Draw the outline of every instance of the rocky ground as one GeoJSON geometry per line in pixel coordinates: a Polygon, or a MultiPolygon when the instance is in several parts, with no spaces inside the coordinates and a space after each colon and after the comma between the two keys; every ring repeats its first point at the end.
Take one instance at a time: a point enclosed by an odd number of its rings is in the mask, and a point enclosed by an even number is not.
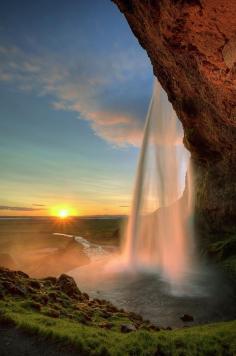
{"type": "Polygon", "coordinates": [[[49,277],[42,279],[33,279],[23,272],[19,271],[11,271],[5,268],[0,268],[0,299],[7,302],[13,298],[21,303],[24,308],[32,310],[52,318],[68,318],[72,320],[77,321],[85,325],[98,327],[108,329],[117,329],[117,319],[126,320],[127,322],[119,325],[120,332],[126,333],[140,329],[153,330],[160,331],[158,327],[153,325],[148,321],[144,321],[141,316],[134,313],[128,312],[117,308],[108,301],[97,299],[90,299],[88,295],[80,291],[72,277],[62,274],[59,278],[53,277],[49,277]]]}
{"type": "MultiPolygon", "coordinates": [[[[236,322],[219,323],[173,330],[170,328],[162,329],[144,320],[139,315],[119,309],[107,301],[99,299],[92,299],[85,293],[81,292],[72,277],[62,274],[59,278],[49,277],[40,279],[30,278],[26,273],[19,271],[12,271],[6,268],[0,268],[0,356],[7,356],[55,356],[78,355],[82,356],[131,355],[173,355],[180,356],[219,355],[233,356],[236,351],[235,337],[236,327],[236,322]]],[[[184,317],[192,320],[190,315],[184,317]]]]}

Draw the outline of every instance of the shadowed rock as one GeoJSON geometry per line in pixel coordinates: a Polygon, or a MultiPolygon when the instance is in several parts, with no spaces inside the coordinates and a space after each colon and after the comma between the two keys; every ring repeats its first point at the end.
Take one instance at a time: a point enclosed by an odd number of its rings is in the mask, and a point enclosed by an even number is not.
{"type": "Polygon", "coordinates": [[[188,314],[185,314],[181,317],[179,318],[184,322],[190,322],[194,321],[194,320],[193,316],[192,316],[188,314]]]}
{"type": "Polygon", "coordinates": [[[62,274],[59,278],[57,282],[58,285],[62,291],[66,294],[71,297],[76,297],[81,296],[82,293],[81,292],[78,288],[73,278],[65,274],[62,274]]]}
{"type": "Polygon", "coordinates": [[[131,324],[124,324],[122,325],[121,326],[121,332],[123,333],[127,333],[132,332],[137,330],[135,326],[131,324]]]}
{"type": "Polygon", "coordinates": [[[207,1],[191,0],[165,0],[161,1],[137,0],[113,0],[124,14],[132,30],[142,46],[147,52],[153,66],[154,73],[165,90],[184,128],[184,144],[191,151],[194,173],[196,222],[199,230],[199,241],[204,247],[212,242],[235,235],[236,207],[236,86],[236,23],[235,19],[236,7],[236,2],[229,0],[207,1]]]}
{"type": "Polygon", "coordinates": [[[19,303],[21,310],[25,307],[27,315],[29,308],[33,312],[42,314],[51,318],[59,318],[63,317],[88,326],[99,327],[106,329],[112,329],[120,319],[120,326],[123,319],[127,318],[127,324],[123,325],[120,331],[125,332],[135,331],[137,329],[146,328],[146,330],[158,330],[148,321],[143,321],[141,317],[134,313],[130,313],[120,310],[107,301],[98,299],[92,300],[87,294],[80,291],[72,277],[63,274],[57,279],[46,278],[37,280],[29,278],[28,275],[20,271],[11,271],[5,268],[0,268],[0,301],[4,303],[7,301],[8,305],[12,302],[14,306],[19,303]],[[114,316],[116,321],[114,324],[114,316]]]}

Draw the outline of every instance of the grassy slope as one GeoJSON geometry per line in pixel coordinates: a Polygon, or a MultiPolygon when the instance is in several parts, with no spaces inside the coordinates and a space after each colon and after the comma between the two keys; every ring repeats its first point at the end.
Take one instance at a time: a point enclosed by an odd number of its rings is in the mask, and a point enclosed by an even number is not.
{"type": "MultiPolygon", "coordinates": [[[[58,318],[53,318],[46,315],[47,306],[43,307],[41,311],[36,310],[30,306],[30,300],[24,300],[21,298],[14,298],[8,296],[0,301],[0,318],[1,322],[10,321],[17,327],[23,329],[29,333],[54,340],[62,344],[72,345],[78,350],[80,355],[155,355],[232,355],[236,355],[236,321],[201,326],[169,331],[149,331],[141,329],[127,334],[120,333],[120,325],[126,323],[131,323],[124,315],[113,315],[108,321],[114,324],[111,330],[104,329],[98,325],[105,321],[97,315],[97,321],[95,316],[91,325],[86,325],[79,320],[81,316],[78,312],[78,318],[72,310],[68,307],[68,314],[65,309],[58,318]],[[69,317],[72,312],[74,317],[69,317]]],[[[235,247],[231,241],[226,241],[214,243],[210,248],[210,255],[217,256],[216,261],[220,263],[224,263],[230,274],[236,271],[235,247]]],[[[92,223],[86,221],[75,227],[70,227],[71,231],[62,231],[68,233],[72,233],[78,229],[82,236],[86,236],[92,223]]],[[[104,226],[104,222],[95,221],[93,227],[95,231],[103,232],[103,228],[107,230],[104,226]]],[[[109,221],[113,229],[114,225],[109,221]]],[[[100,235],[96,237],[99,241],[100,235]]],[[[44,225],[42,230],[45,231],[44,225]]]]}
{"type": "Polygon", "coordinates": [[[101,328],[93,326],[88,326],[67,317],[53,318],[31,309],[21,300],[9,298],[0,302],[0,308],[1,312],[0,317],[1,322],[11,321],[15,325],[28,332],[65,344],[75,347],[83,355],[153,355],[157,352],[157,355],[235,355],[236,351],[236,321],[212,324],[202,326],[187,328],[171,331],[152,331],[140,330],[126,334],[121,333],[119,328],[120,324],[125,322],[124,318],[113,320],[115,327],[111,330],[105,330],[101,328]]]}

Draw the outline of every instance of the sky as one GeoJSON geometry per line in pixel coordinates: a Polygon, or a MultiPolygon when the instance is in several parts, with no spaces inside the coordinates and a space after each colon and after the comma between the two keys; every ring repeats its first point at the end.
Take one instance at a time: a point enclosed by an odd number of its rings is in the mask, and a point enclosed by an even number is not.
{"type": "Polygon", "coordinates": [[[110,0],[54,0],[26,1],[10,0],[2,3],[0,17],[0,187],[0,215],[49,215],[58,208],[70,208],[71,213],[78,215],[121,215],[129,213],[138,154],[142,138],[144,122],[152,90],[153,80],[152,68],[146,52],[141,48],[123,16],[110,0]]]}

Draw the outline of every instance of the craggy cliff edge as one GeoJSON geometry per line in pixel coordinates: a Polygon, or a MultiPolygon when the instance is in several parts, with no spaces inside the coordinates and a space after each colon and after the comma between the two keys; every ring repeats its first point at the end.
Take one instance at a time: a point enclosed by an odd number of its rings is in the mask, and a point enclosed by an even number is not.
{"type": "Polygon", "coordinates": [[[236,97],[236,2],[231,0],[113,0],[124,14],[133,32],[150,58],[155,74],[168,95],[169,99],[183,124],[184,130],[184,143],[191,152],[193,165],[195,173],[195,210],[202,241],[212,242],[230,238],[235,235],[236,227],[236,97]]]}

